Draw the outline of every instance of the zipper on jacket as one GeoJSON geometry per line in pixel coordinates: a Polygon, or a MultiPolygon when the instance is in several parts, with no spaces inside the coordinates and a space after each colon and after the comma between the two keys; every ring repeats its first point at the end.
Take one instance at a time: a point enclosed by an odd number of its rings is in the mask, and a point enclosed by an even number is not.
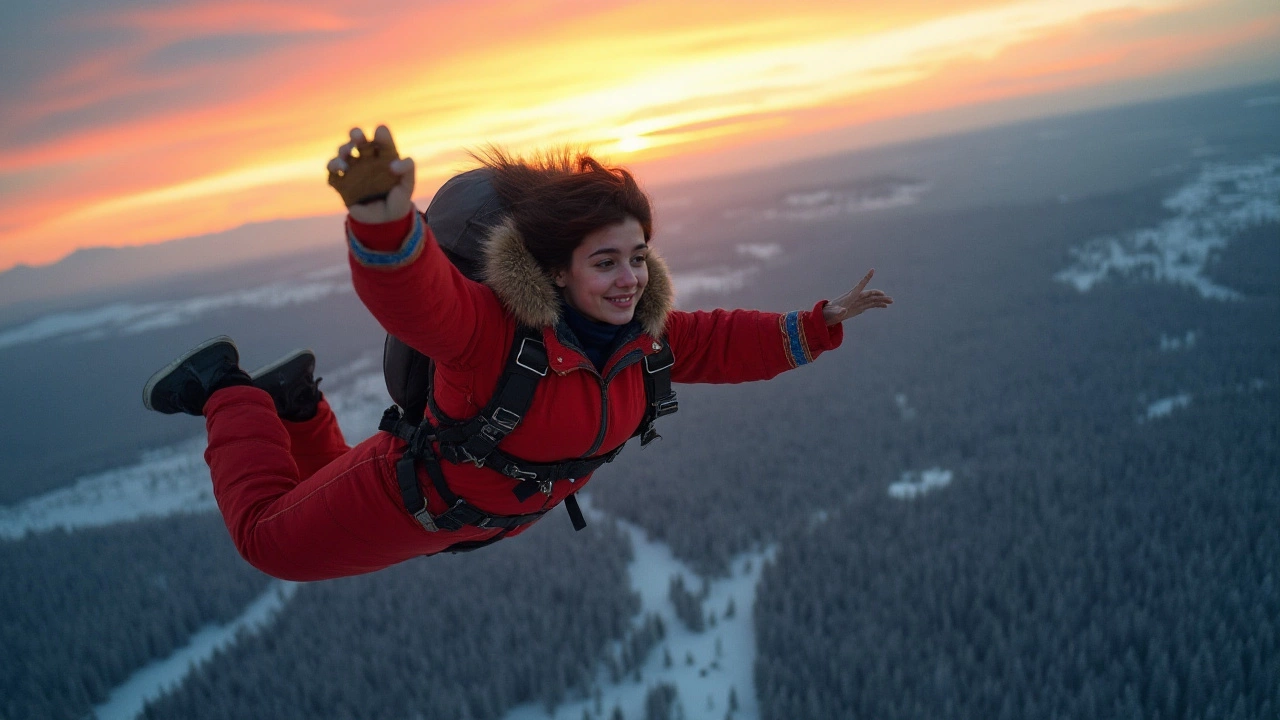
{"type": "MultiPolygon", "coordinates": [[[[609,370],[608,377],[600,377],[600,373],[586,356],[586,352],[575,342],[570,342],[555,328],[552,332],[560,344],[581,355],[587,363],[581,363],[571,370],[584,370],[594,376],[600,388],[600,429],[595,431],[595,439],[590,449],[580,456],[580,459],[587,459],[599,452],[609,428],[609,384],[624,370],[644,359],[644,351],[637,348],[622,356],[609,370]]],[[[552,483],[545,483],[537,489],[544,495],[543,510],[547,510],[547,506],[552,498],[552,483]]],[[[636,340],[634,336],[626,340],[620,347],[625,347],[636,340]]],[[[636,333],[637,338],[644,333],[636,333]]],[[[606,362],[605,369],[609,366],[606,362]]]]}

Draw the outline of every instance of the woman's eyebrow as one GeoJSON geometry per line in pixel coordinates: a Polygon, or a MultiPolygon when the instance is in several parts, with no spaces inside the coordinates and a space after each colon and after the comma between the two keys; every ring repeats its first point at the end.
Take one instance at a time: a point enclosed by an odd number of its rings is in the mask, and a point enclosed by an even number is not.
{"type": "MultiPolygon", "coordinates": [[[[621,254],[620,251],[614,248],[602,248],[588,255],[589,258],[604,254],[621,254]]],[[[631,250],[634,252],[647,248],[647,243],[640,243],[631,250]]]]}

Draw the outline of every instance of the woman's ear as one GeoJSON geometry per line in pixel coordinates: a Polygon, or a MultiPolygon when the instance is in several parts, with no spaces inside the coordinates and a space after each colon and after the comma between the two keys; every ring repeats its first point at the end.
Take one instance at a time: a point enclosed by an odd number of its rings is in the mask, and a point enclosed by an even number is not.
{"type": "Polygon", "coordinates": [[[562,270],[557,270],[552,273],[553,280],[559,288],[565,288],[567,285],[566,271],[562,270]]]}

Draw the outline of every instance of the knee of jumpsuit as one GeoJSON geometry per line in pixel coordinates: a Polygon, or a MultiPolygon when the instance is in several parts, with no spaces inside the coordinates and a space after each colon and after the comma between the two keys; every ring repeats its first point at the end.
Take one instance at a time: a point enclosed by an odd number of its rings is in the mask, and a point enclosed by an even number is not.
{"type": "Polygon", "coordinates": [[[290,453],[288,434],[267,394],[250,387],[231,387],[215,393],[205,408],[210,443],[206,452],[218,504],[237,550],[254,567],[277,578],[302,581],[319,580],[371,572],[416,556],[436,553],[476,533],[427,532],[403,508],[393,470],[399,441],[384,432],[374,435],[302,481],[290,453]]]}

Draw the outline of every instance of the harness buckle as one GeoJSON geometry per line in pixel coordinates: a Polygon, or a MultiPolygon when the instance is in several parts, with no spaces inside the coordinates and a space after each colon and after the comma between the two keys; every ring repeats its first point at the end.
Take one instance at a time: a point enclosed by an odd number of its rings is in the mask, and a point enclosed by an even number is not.
{"type": "Polygon", "coordinates": [[[427,532],[437,532],[439,528],[434,521],[434,519],[424,505],[423,509],[412,515],[427,532]]]}
{"type": "Polygon", "coordinates": [[[522,415],[514,412],[502,407],[498,407],[493,413],[490,418],[494,424],[500,427],[507,432],[511,432],[522,419],[522,415]]]}
{"type": "Polygon", "coordinates": [[[500,428],[492,424],[485,422],[480,428],[479,433],[491,442],[495,444],[501,441],[505,434],[500,428]]]}
{"type": "Polygon", "coordinates": [[[510,478],[522,481],[536,481],[538,478],[537,472],[521,470],[517,464],[510,463],[502,468],[502,473],[510,478]]]}
{"type": "Polygon", "coordinates": [[[674,365],[674,357],[673,353],[667,352],[659,352],[652,355],[645,356],[644,361],[646,372],[653,374],[668,369],[674,365]],[[665,364],[654,368],[650,362],[656,358],[658,363],[665,360],[665,364]]]}
{"type": "Polygon", "coordinates": [[[655,412],[655,418],[665,416],[674,413],[678,411],[678,400],[674,392],[668,396],[654,402],[653,405],[655,412]]]}
{"type": "Polygon", "coordinates": [[[451,508],[435,517],[435,524],[442,530],[453,532],[461,529],[466,523],[455,516],[455,512],[463,508],[465,501],[459,498],[451,508]]]}
{"type": "Polygon", "coordinates": [[[515,358],[515,364],[528,370],[536,374],[540,377],[545,377],[549,369],[548,365],[545,360],[545,348],[542,342],[526,337],[522,339],[521,346],[515,358]],[[544,357],[540,368],[531,363],[537,363],[537,354],[540,350],[544,357]],[[526,361],[526,349],[529,349],[531,353],[526,361]],[[535,347],[530,347],[530,343],[532,342],[535,347]]]}
{"type": "Polygon", "coordinates": [[[485,466],[486,458],[482,457],[477,458],[473,455],[462,445],[458,445],[456,446],[457,451],[461,453],[463,457],[463,462],[470,462],[478,468],[482,468],[485,466]]]}

